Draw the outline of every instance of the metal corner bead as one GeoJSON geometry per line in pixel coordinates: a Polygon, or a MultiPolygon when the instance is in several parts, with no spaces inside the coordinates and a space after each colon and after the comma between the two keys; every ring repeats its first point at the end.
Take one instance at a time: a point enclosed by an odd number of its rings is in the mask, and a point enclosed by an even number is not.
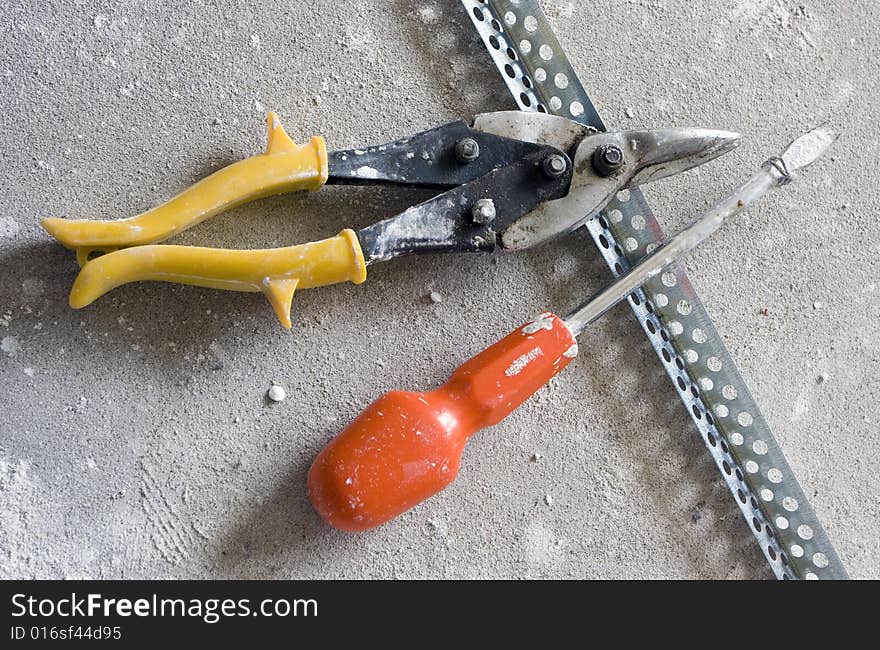
{"type": "MultiPolygon", "coordinates": [[[[781,579],[846,579],[847,573],[709,316],[681,265],[677,264],[630,295],[629,304],[649,340],[775,575],[781,579]]],[[[460,0],[520,109],[557,114],[604,131],[604,125],[535,0],[460,0]]],[[[665,237],[662,230],[639,189],[623,190],[599,218],[591,220],[585,226],[615,277],[620,275],[654,249],[665,237]]],[[[786,171],[769,162],[785,178],[786,171]]]]}

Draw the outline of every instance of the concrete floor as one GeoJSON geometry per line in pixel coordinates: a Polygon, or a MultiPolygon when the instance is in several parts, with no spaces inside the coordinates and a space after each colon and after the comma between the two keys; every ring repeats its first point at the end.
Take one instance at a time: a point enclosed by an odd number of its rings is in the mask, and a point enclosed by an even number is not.
{"type": "MultiPolygon", "coordinates": [[[[767,578],[772,574],[627,307],[619,307],[581,338],[581,355],[561,377],[506,421],[471,440],[455,486],[384,527],[360,536],[333,532],[314,514],[305,494],[305,473],[318,450],[374,397],[388,388],[432,388],[468,356],[545,308],[564,312],[609,279],[593,245],[577,234],[524,255],[407,258],[375,268],[367,284],[302,291],[294,299],[294,329],[282,331],[262,296],[153,283],[122,287],[80,312],[65,304],[77,263],[38,227],[40,216],[116,218],[144,211],[221,166],[263,149],[265,110],[277,110],[295,141],[322,134],[332,149],[379,143],[465,115],[514,107],[456,1],[280,3],[48,0],[38,12],[23,0],[9,0],[0,14],[0,577],[186,578],[415,577],[767,578]],[[273,379],[287,387],[288,400],[270,405],[264,397],[273,379]]],[[[735,129],[746,136],[739,151],[685,176],[645,188],[668,232],[686,222],[806,128],[830,118],[844,133],[834,152],[793,185],[734,222],[688,260],[688,270],[852,577],[880,579],[879,353],[878,107],[880,8],[871,0],[700,0],[601,0],[542,3],[576,69],[611,127],[693,125],[735,129]],[[623,43],[614,56],[596,40],[610,34],[623,43]]],[[[392,215],[426,195],[405,191],[329,187],[316,194],[274,197],[234,210],[176,238],[179,243],[259,248],[308,241],[392,215]]]]}

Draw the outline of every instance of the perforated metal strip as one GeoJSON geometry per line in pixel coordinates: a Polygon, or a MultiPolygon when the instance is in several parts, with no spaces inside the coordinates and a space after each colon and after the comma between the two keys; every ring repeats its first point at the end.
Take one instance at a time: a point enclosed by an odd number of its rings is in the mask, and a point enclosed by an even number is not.
{"type": "MultiPolygon", "coordinates": [[[[630,296],[630,305],[650,341],[776,576],[785,579],[840,579],[848,576],[776,441],[682,267],[677,264],[630,296]]],[[[604,126],[536,1],[530,0],[461,0],[520,109],[553,113],[605,130],[604,126]]],[[[639,189],[621,192],[601,217],[585,225],[614,275],[621,275],[665,238],[662,230],[639,189]]]]}

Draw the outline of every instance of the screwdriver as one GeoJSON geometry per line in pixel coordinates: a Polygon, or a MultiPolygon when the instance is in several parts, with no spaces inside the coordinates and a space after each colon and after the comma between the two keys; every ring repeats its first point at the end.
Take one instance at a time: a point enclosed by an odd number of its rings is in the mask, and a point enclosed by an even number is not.
{"type": "Polygon", "coordinates": [[[620,301],[718,230],[727,218],[740,213],[768,191],[793,181],[793,174],[819,158],[836,140],[838,133],[823,125],[795,139],[781,156],[772,156],[750,180],[730,194],[565,318],[549,312],[521,326],[459,367],[445,384],[429,392],[392,391],[380,396],[319,453],[308,474],[309,497],[320,516],[335,528],[347,531],[364,531],[381,525],[447,487],[457,476],[465,443],[476,431],[497,424],[566,367],[578,354],[576,336],[620,301]]]}

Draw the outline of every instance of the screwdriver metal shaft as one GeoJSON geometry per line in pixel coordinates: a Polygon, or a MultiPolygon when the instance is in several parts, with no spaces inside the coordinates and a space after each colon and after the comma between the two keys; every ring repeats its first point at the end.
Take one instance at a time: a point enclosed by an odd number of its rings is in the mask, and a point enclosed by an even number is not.
{"type": "Polygon", "coordinates": [[[696,247],[720,228],[727,219],[745,210],[770,190],[791,181],[795,172],[809,164],[821,155],[836,139],[838,134],[826,126],[822,126],[796,139],[781,156],[769,159],[753,177],[686,227],[668,239],[636,265],[563,319],[577,337],[584,329],[636,289],[696,247]]]}

